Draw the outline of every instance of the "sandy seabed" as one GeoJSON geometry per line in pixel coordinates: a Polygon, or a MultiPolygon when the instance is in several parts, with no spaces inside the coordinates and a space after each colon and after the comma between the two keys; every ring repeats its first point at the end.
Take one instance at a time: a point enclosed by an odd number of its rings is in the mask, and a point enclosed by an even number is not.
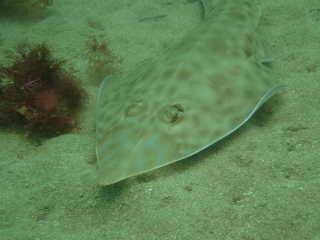
{"type": "Polygon", "coordinates": [[[202,4],[198,1],[176,0],[110,0],[106,1],[96,0],[54,0],[53,6],[45,8],[38,22],[22,22],[0,17],[0,33],[3,40],[0,46],[0,62],[5,63],[4,49],[13,49],[15,45],[25,39],[32,43],[47,42],[54,50],[54,56],[66,59],[68,66],[76,70],[91,98],[81,113],[82,131],[42,141],[41,145],[37,146],[26,139],[24,135],[2,127],[0,133],[0,239],[7,239],[266,239],[320,239],[320,63],[320,0],[273,0],[256,1],[262,13],[258,30],[266,45],[276,55],[271,65],[288,87],[268,101],[247,123],[234,133],[196,155],[163,168],[125,180],[107,187],[99,186],[96,182],[98,171],[95,153],[95,108],[99,88],[98,84],[91,84],[85,72],[88,66],[87,51],[87,41],[94,37],[100,42],[106,41],[113,52],[120,60],[115,75],[120,79],[145,62],[155,58],[173,46],[202,20],[202,4]]]}

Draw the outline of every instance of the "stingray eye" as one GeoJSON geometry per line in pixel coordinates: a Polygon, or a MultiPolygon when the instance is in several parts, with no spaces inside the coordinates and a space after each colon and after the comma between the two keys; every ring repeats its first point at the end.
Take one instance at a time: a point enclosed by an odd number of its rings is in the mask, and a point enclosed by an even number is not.
{"type": "Polygon", "coordinates": [[[143,98],[140,98],[135,100],[130,104],[129,104],[125,111],[125,116],[128,117],[126,116],[131,116],[135,115],[139,113],[143,110],[145,103],[144,105],[144,101],[143,98]]]}
{"type": "Polygon", "coordinates": [[[164,113],[166,117],[166,122],[170,122],[171,123],[175,122],[180,118],[184,111],[182,104],[178,103],[165,109],[164,113]]]}
{"type": "Polygon", "coordinates": [[[169,107],[171,108],[167,109],[165,113],[169,121],[170,122],[172,122],[176,121],[179,115],[178,109],[174,107],[169,107]]]}

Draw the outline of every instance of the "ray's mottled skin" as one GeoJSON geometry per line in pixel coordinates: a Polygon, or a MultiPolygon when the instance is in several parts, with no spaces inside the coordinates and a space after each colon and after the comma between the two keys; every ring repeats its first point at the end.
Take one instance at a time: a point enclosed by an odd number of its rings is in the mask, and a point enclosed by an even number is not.
{"type": "Polygon", "coordinates": [[[120,80],[113,77],[106,77],[100,89],[97,110],[97,144],[96,149],[99,167],[98,183],[105,185],[112,184],[125,178],[151,170],[185,158],[198,152],[229,134],[245,123],[262,104],[285,86],[277,75],[269,68],[261,63],[273,60],[273,55],[265,48],[259,35],[255,30],[259,19],[259,11],[253,0],[202,0],[205,11],[205,19],[176,46],[158,59],[120,80]]]}

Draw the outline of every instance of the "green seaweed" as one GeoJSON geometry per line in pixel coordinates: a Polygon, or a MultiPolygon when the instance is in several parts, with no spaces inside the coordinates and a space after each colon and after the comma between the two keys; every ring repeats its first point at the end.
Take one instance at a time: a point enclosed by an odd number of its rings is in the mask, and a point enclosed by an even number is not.
{"type": "Polygon", "coordinates": [[[103,79],[107,76],[113,74],[116,70],[115,66],[114,68],[114,63],[119,60],[113,55],[112,51],[108,48],[108,43],[104,42],[100,45],[94,37],[93,41],[88,43],[89,50],[87,54],[89,58],[89,64],[86,72],[89,77],[90,83],[93,85],[100,85],[103,79]]]}
{"type": "Polygon", "coordinates": [[[38,12],[42,10],[48,6],[50,6],[53,4],[53,0],[0,0],[0,15],[17,18],[22,19],[34,20],[38,20],[39,18],[38,12]]]}

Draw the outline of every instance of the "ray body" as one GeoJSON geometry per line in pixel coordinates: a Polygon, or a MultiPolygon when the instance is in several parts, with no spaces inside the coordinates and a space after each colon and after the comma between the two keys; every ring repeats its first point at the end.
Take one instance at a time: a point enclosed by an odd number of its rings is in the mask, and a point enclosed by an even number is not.
{"type": "Polygon", "coordinates": [[[97,110],[97,144],[96,149],[99,168],[98,183],[105,185],[112,184],[125,178],[151,170],[185,158],[198,152],[229,134],[245,123],[262,104],[281,89],[284,85],[277,75],[269,68],[261,63],[272,60],[273,56],[263,45],[261,38],[255,30],[259,19],[259,10],[252,0],[203,0],[205,11],[205,19],[176,46],[156,60],[122,79],[107,77],[101,86],[99,96],[97,110]]]}

